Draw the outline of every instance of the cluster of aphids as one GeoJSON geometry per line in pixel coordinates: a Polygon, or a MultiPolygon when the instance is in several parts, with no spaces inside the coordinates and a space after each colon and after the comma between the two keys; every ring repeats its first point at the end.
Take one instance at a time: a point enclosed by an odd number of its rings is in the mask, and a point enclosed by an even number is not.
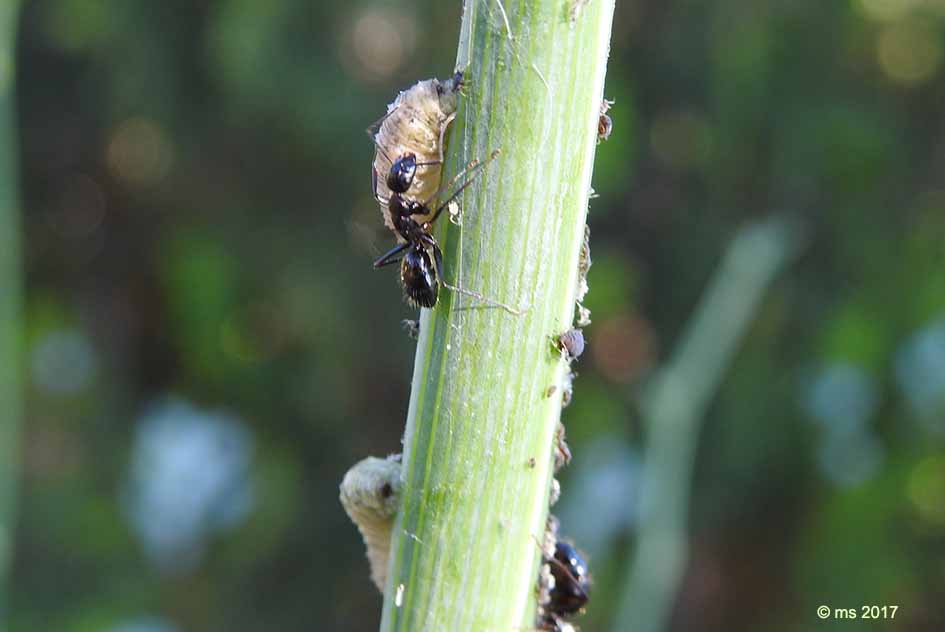
{"type": "MultiPolygon", "coordinates": [[[[591,581],[587,563],[583,555],[572,543],[558,538],[558,521],[550,514],[542,546],[543,558],[538,581],[538,604],[537,629],[552,632],[572,632],[576,629],[567,619],[581,612],[588,601],[591,581]]],[[[574,374],[569,365],[584,352],[585,342],[581,327],[575,327],[554,338],[554,345],[568,363],[561,406],[565,406],[570,402],[574,374]]],[[[555,473],[570,462],[572,455],[565,438],[565,426],[559,421],[557,425],[554,448],[555,473]]],[[[553,506],[559,498],[561,491],[557,478],[553,478],[549,501],[553,506]]],[[[586,269],[590,264],[586,238],[581,261],[587,261],[580,276],[582,285],[586,286],[586,269]]],[[[589,311],[578,304],[578,325],[583,318],[589,324],[589,311]]]]}
{"type": "MultiPolygon", "coordinates": [[[[543,558],[538,581],[538,629],[553,632],[573,632],[576,628],[567,620],[581,612],[588,601],[591,579],[584,555],[570,542],[558,539],[558,521],[550,514],[542,546],[543,558]]],[[[562,389],[561,400],[562,407],[568,406],[573,396],[573,381],[577,375],[570,367],[583,354],[585,347],[583,328],[590,324],[590,310],[582,304],[588,290],[587,276],[591,263],[589,239],[589,228],[585,225],[585,233],[578,261],[578,283],[575,300],[575,318],[573,327],[553,338],[553,347],[567,363],[562,389]]],[[[556,430],[554,450],[555,473],[571,461],[572,455],[566,441],[564,425],[559,421],[556,430]]],[[[607,112],[614,102],[604,99],[601,104],[598,125],[598,142],[607,140],[612,130],[612,122],[607,112]]],[[[561,489],[557,478],[553,478],[549,500],[553,506],[560,497],[561,489]]],[[[557,386],[551,386],[545,394],[550,397],[556,392],[557,386]]]]}

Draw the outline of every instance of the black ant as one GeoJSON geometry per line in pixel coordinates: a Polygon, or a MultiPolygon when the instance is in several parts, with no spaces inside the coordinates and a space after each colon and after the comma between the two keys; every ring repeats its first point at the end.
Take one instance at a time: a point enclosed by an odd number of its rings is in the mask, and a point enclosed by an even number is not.
{"type": "MultiPolygon", "coordinates": [[[[404,197],[412,183],[417,167],[439,162],[418,162],[414,154],[407,152],[393,161],[385,182],[392,193],[387,200],[380,197],[376,189],[376,171],[372,169],[372,181],[375,199],[387,209],[387,218],[394,231],[403,241],[375,261],[373,265],[378,268],[401,262],[401,281],[408,301],[422,307],[433,308],[437,302],[439,285],[504,309],[517,315],[521,312],[508,306],[492,301],[477,293],[448,284],[443,273],[442,252],[431,232],[432,226],[444,209],[448,206],[475,180],[471,177],[433,211],[429,205],[442,191],[448,189],[456,180],[485,166],[499,155],[500,150],[496,150],[483,162],[473,160],[430,199],[422,202],[404,197]],[[429,219],[417,221],[416,217],[429,219]]],[[[379,144],[378,149],[383,152],[379,144]]]]}
{"type": "Polygon", "coordinates": [[[546,559],[554,582],[548,593],[549,602],[542,607],[539,621],[540,629],[555,632],[575,629],[566,619],[581,611],[588,602],[591,581],[586,561],[581,553],[570,543],[563,541],[556,541],[554,556],[546,559]]]}

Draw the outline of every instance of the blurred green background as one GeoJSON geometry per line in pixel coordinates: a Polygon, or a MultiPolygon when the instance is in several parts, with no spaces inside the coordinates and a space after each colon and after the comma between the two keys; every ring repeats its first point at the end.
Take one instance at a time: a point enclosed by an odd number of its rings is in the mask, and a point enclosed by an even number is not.
{"type": "MultiPolygon", "coordinates": [[[[21,430],[19,494],[6,623],[12,632],[232,632],[377,629],[381,598],[369,581],[362,543],[336,499],[343,471],[362,457],[400,451],[415,346],[399,324],[413,313],[402,303],[395,273],[372,271],[372,258],[391,244],[370,193],[369,166],[374,151],[364,132],[401,87],[452,71],[460,14],[459,1],[37,0],[22,4],[15,60],[24,278],[23,358],[26,411],[21,430]]],[[[895,621],[854,621],[849,630],[944,630],[945,617],[945,0],[621,0],[617,7],[605,94],[613,100],[614,135],[598,149],[590,216],[593,260],[587,304],[594,311],[572,405],[563,412],[575,461],[562,474],[561,527],[588,552],[596,581],[582,630],[634,630],[633,612],[619,615],[641,519],[637,509],[646,436],[641,418],[640,388],[669,355],[734,235],[747,223],[776,213],[804,223],[806,247],[766,292],[734,361],[701,421],[692,480],[688,563],[665,630],[810,630],[845,626],[816,619],[816,606],[899,605],[895,621]]]]}

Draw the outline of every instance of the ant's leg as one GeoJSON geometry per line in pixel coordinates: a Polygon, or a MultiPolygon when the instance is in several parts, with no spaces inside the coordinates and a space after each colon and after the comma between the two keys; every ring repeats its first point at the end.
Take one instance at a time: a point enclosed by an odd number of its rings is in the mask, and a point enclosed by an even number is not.
{"type": "Polygon", "coordinates": [[[484,161],[473,160],[444,187],[442,187],[431,199],[435,199],[443,190],[447,189],[456,180],[464,174],[470,174],[470,178],[448,198],[435,210],[431,219],[426,222],[427,226],[433,224],[438,218],[444,208],[445,208],[463,192],[474,180],[473,174],[477,170],[487,165],[501,153],[501,150],[497,149],[492,152],[489,158],[484,161]]]}
{"type": "Polygon", "coordinates": [[[377,173],[372,163],[372,190],[373,196],[378,203],[384,206],[388,206],[390,202],[390,198],[383,198],[378,194],[377,189],[377,173]]]}
{"type": "Polygon", "coordinates": [[[381,126],[386,119],[401,106],[398,104],[369,126],[365,131],[372,141],[376,143],[376,136],[379,131],[381,126]]]}
{"type": "Polygon", "coordinates": [[[374,197],[377,202],[383,205],[388,204],[378,195],[377,188],[377,172],[372,162],[371,171],[371,175],[372,193],[374,197]]]}
{"type": "Polygon", "coordinates": [[[441,285],[454,292],[474,298],[489,305],[503,309],[514,315],[521,315],[522,312],[505,304],[489,299],[481,294],[452,285],[447,282],[444,275],[441,250],[435,240],[429,234],[421,238],[425,246],[429,247],[433,252],[435,269],[437,277],[441,285]]]}
{"type": "Polygon", "coordinates": [[[403,243],[396,246],[376,260],[373,264],[374,268],[380,268],[398,262],[402,259],[402,253],[410,247],[410,243],[403,243]]]}
{"type": "Polygon", "coordinates": [[[388,162],[388,163],[393,164],[393,160],[388,155],[385,150],[380,144],[377,139],[377,135],[384,121],[396,111],[400,106],[398,104],[376,121],[368,127],[365,131],[371,140],[375,145],[377,149],[388,162]]]}
{"type": "Polygon", "coordinates": [[[545,559],[547,562],[554,565],[569,577],[574,583],[578,590],[580,590],[582,594],[581,596],[585,598],[588,596],[585,590],[580,586],[580,582],[574,576],[565,564],[553,557],[545,559]]]}

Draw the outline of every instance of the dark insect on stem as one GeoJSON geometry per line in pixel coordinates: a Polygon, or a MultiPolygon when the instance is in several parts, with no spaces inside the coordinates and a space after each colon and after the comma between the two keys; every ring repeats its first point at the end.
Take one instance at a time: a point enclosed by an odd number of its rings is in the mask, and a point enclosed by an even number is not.
{"type": "Polygon", "coordinates": [[[554,632],[575,629],[566,620],[575,614],[580,613],[588,602],[591,580],[586,561],[582,553],[569,542],[558,540],[555,545],[554,556],[546,559],[554,585],[548,591],[548,603],[543,605],[539,620],[539,629],[554,632]]]}
{"type": "MultiPolygon", "coordinates": [[[[396,192],[416,200],[431,199],[440,185],[442,171],[444,142],[446,131],[455,117],[459,94],[463,85],[463,72],[457,72],[446,80],[432,79],[421,81],[401,92],[388,107],[387,113],[366,130],[377,149],[372,166],[372,188],[377,199],[386,199],[396,192]]],[[[396,233],[396,227],[390,223],[386,205],[381,204],[382,215],[388,228],[396,233]]]]}
{"type": "MultiPolygon", "coordinates": [[[[383,255],[374,262],[374,267],[378,268],[401,262],[401,281],[406,297],[410,303],[423,307],[432,308],[437,304],[438,288],[441,285],[455,292],[469,296],[517,315],[522,312],[509,306],[489,299],[480,294],[446,283],[443,270],[442,251],[430,231],[444,209],[460,195],[474,180],[477,171],[499,156],[500,150],[495,150],[486,161],[473,160],[458,174],[426,201],[420,201],[408,198],[404,193],[393,188],[389,198],[383,199],[375,193],[376,200],[387,209],[389,222],[402,242],[383,255]],[[435,209],[431,209],[430,203],[466,174],[470,177],[435,209]]],[[[388,181],[399,188],[409,189],[411,179],[402,174],[409,174],[409,170],[399,168],[398,174],[389,174],[388,181]]],[[[402,157],[392,165],[402,164],[402,157]]]]}
{"type": "Polygon", "coordinates": [[[608,140],[613,128],[613,123],[611,118],[607,113],[615,101],[603,99],[601,104],[598,125],[598,143],[608,140]]]}
{"type": "Polygon", "coordinates": [[[474,160],[445,186],[437,188],[442,170],[444,137],[447,128],[455,116],[457,96],[463,84],[463,72],[458,72],[445,82],[434,79],[419,82],[400,94],[389,107],[387,114],[367,130],[377,149],[372,169],[372,192],[382,211],[385,223],[396,235],[400,243],[375,261],[373,266],[380,267],[401,262],[401,280],[407,300],[417,306],[431,308],[436,305],[439,285],[518,315],[519,311],[474,292],[448,284],[443,273],[442,252],[431,232],[432,226],[442,212],[473,182],[473,173],[499,155],[498,149],[484,162],[474,160]],[[434,209],[429,205],[466,173],[471,176],[441,204],[434,209]],[[386,175],[379,181],[378,174],[386,171],[386,175]],[[422,177],[418,170],[425,167],[422,177]]]}

